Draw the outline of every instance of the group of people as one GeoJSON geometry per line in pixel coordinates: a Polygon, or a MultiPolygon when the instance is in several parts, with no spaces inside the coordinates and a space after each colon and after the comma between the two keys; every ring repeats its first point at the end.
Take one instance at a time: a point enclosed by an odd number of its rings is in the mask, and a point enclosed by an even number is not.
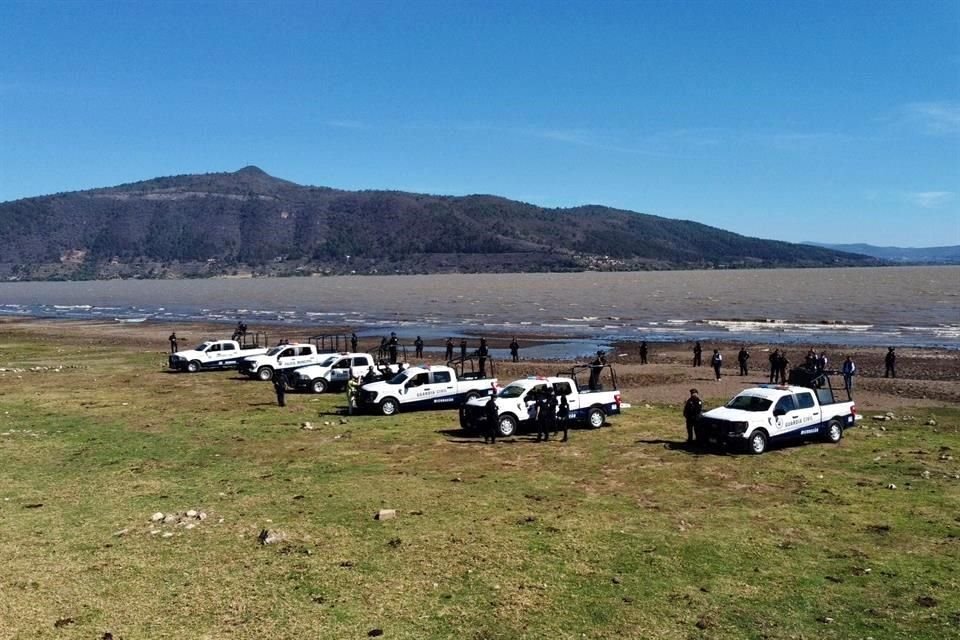
{"type": "MultiPolygon", "coordinates": [[[[570,410],[568,399],[565,395],[558,395],[553,388],[547,388],[541,393],[537,395],[531,408],[533,421],[537,429],[536,442],[548,442],[552,434],[563,432],[562,442],[568,442],[570,410]]],[[[490,396],[485,406],[485,422],[484,443],[494,445],[499,434],[499,410],[496,403],[496,396],[490,396]]]]}
{"type": "Polygon", "coordinates": [[[248,328],[246,324],[242,321],[238,321],[237,325],[234,330],[232,336],[232,340],[238,341],[247,334],[248,328]]]}

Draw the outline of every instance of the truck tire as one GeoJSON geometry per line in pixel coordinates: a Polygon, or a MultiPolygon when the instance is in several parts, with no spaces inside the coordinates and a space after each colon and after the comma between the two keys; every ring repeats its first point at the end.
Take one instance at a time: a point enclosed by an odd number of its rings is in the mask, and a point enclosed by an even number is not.
{"type": "Polygon", "coordinates": [[[312,382],[311,388],[314,393],[320,394],[324,393],[327,389],[328,385],[326,380],[322,378],[318,378],[312,382]]]}
{"type": "Polygon", "coordinates": [[[257,369],[255,376],[262,381],[268,381],[272,379],[273,375],[273,369],[269,366],[263,366],[257,369]]]}
{"type": "Polygon", "coordinates": [[[843,438],[843,429],[841,424],[838,420],[834,419],[828,423],[825,437],[828,442],[837,443],[843,438]]]}
{"type": "Polygon", "coordinates": [[[602,427],[605,421],[605,413],[600,407],[593,407],[588,411],[587,418],[587,422],[591,429],[602,427]]]}
{"type": "Polygon", "coordinates": [[[194,360],[187,363],[186,370],[191,373],[195,373],[199,371],[201,367],[201,362],[194,360]]]}
{"type": "Polygon", "coordinates": [[[391,416],[396,414],[399,410],[399,404],[396,399],[388,397],[384,399],[380,402],[380,410],[383,416],[391,416]]]}
{"type": "Polygon", "coordinates": [[[498,420],[498,431],[500,437],[509,437],[515,435],[518,429],[518,420],[511,414],[502,414],[498,420]]]}
{"type": "Polygon", "coordinates": [[[766,451],[768,442],[768,437],[765,431],[761,429],[758,429],[752,433],[747,442],[748,450],[750,454],[759,455],[766,451]]]}
{"type": "Polygon", "coordinates": [[[478,392],[475,391],[471,391],[466,394],[465,398],[464,403],[467,403],[471,401],[480,397],[478,392]]]}

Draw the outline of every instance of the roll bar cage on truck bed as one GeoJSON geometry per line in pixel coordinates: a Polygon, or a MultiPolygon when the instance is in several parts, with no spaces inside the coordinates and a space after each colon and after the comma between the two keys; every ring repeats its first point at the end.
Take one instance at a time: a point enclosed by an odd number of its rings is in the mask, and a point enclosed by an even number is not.
{"type": "Polygon", "coordinates": [[[479,356],[474,353],[463,357],[453,358],[447,362],[447,366],[451,367],[456,372],[458,379],[465,380],[496,377],[495,372],[495,360],[491,357],[487,355],[483,375],[481,376],[479,364],[479,356]]]}
{"type": "Polygon", "coordinates": [[[604,370],[609,370],[609,376],[613,390],[618,388],[616,373],[612,365],[608,364],[597,365],[593,364],[578,364],[569,369],[557,372],[557,376],[564,376],[572,378],[580,389],[587,389],[593,391],[603,390],[603,385],[601,382],[604,370]],[[582,385],[581,378],[583,375],[588,375],[588,382],[586,386],[582,385]]]}

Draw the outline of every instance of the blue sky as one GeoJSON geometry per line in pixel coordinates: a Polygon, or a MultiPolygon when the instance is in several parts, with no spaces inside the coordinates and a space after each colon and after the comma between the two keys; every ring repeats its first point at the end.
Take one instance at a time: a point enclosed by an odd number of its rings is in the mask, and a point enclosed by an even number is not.
{"type": "Polygon", "coordinates": [[[671,1],[657,2],[15,2],[0,0],[0,201],[127,182],[163,175],[235,170],[251,163],[294,182],[348,189],[395,189],[443,194],[492,193],[551,207],[594,203],[705,223],[747,235],[787,240],[914,246],[960,244],[960,2],[671,1]]]}

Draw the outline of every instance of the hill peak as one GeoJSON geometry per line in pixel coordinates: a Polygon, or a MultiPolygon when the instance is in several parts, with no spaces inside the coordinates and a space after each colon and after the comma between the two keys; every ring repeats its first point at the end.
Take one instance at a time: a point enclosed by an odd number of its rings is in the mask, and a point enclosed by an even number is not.
{"type": "Polygon", "coordinates": [[[264,171],[258,167],[254,165],[248,165],[235,172],[235,175],[244,176],[271,177],[264,171]]]}

